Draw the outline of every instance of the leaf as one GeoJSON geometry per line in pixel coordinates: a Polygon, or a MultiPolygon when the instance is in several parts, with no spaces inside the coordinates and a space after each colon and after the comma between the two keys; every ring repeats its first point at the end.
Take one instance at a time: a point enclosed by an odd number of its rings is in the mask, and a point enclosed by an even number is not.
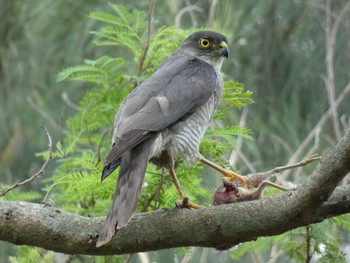
{"type": "Polygon", "coordinates": [[[253,101],[251,97],[253,92],[249,91],[244,91],[244,85],[241,83],[231,81],[229,82],[225,82],[224,84],[223,95],[222,93],[223,102],[229,106],[235,106],[239,108],[241,108],[247,104],[249,104],[253,103],[253,101]]]}

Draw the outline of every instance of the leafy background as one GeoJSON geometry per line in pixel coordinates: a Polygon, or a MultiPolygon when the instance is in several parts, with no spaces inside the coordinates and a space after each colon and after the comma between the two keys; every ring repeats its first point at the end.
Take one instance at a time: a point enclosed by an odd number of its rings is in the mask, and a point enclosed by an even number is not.
{"type": "MultiPolygon", "coordinates": [[[[0,147],[1,189],[38,171],[46,155],[47,138],[40,128],[40,123],[48,128],[54,140],[54,158],[42,179],[6,195],[5,199],[43,201],[72,212],[92,216],[105,215],[109,206],[116,175],[111,176],[103,184],[99,183],[101,163],[109,147],[113,118],[117,106],[130,90],[147,77],[178,45],[186,36],[200,27],[208,27],[224,33],[229,37],[230,57],[224,64],[223,69],[226,81],[238,81],[226,85],[225,98],[201,146],[201,150],[207,157],[244,174],[256,171],[264,171],[291,161],[297,161],[314,152],[321,154],[336,143],[340,134],[349,128],[349,97],[345,88],[349,82],[349,31],[349,16],[345,16],[341,22],[335,38],[333,64],[326,60],[328,39],[336,18],[349,3],[344,0],[320,1],[279,1],[275,0],[259,1],[178,1],[172,0],[158,1],[152,19],[152,31],[150,47],[141,70],[139,64],[147,35],[147,21],[148,1],[118,1],[118,5],[104,1],[75,1],[71,0],[51,1],[38,0],[28,1],[1,1],[0,44],[0,130],[0,147]],[[337,116],[325,118],[327,110],[335,102],[330,99],[332,93],[343,100],[337,108],[337,116]],[[334,86],[330,81],[330,65],[334,72],[334,86]],[[250,95],[256,103],[240,108],[245,104],[251,102],[250,95]]],[[[209,248],[178,248],[131,256],[131,262],[144,262],[145,258],[152,262],[319,262],[349,262],[349,217],[345,215],[318,224],[294,230],[276,237],[259,239],[239,246],[230,251],[219,253],[209,248]]],[[[177,196],[175,190],[166,173],[150,166],[140,200],[139,212],[172,205],[177,196]]],[[[28,260],[46,262],[61,261],[123,262],[130,257],[100,257],[68,256],[29,247],[17,247],[1,242],[0,251],[1,261],[23,262],[28,260]]],[[[193,199],[207,206],[210,202],[211,191],[220,183],[220,177],[210,169],[197,165],[192,168],[179,167],[177,171],[186,193],[193,199]]],[[[278,177],[281,184],[288,180],[298,184],[312,171],[314,164],[293,173],[285,173],[278,177]]],[[[276,194],[274,190],[268,189],[265,194],[276,194]]]]}

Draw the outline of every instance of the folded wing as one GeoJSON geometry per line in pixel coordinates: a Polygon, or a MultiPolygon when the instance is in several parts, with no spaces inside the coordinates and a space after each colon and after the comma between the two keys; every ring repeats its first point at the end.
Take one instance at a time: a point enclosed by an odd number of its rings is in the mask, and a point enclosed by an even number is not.
{"type": "Polygon", "coordinates": [[[116,162],[126,150],[131,149],[157,132],[173,124],[178,120],[190,114],[199,107],[207,102],[214,92],[217,80],[217,76],[212,66],[197,58],[181,55],[171,56],[149,79],[148,79],[136,88],[124,101],[116,115],[115,120],[116,130],[114,134],[114,138],[115,142],[105,161],[106,166],[116,162]]]}

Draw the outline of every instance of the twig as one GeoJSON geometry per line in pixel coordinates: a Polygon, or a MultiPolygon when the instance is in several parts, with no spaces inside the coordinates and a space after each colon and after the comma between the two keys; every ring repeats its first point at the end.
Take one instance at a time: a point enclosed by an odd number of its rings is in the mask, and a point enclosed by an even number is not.
{"type": "Polygon", "coordinates": [[[261,256],[254,252],[250,252],[250,255],[254,263],[260,263],[264,262],[264,261],[261,256]]]}
{"type": "Polygon", "coordinates": [[[293,152],[294,152],[292,148],[288,143],[288,142],[278,135],[279,134],[272,133],[272,135],[271,135],[274,140],[279,144],[284,147],[284,148],[289,154],[293,154],[293,152]]]}
{"type": "Polygon", "coordinates": [[[208,247],[204,247],[202,251],[202,253],[200,259],[200,263],[206,263],[207,261],[209,250],[209,248],[208,247]]]}
{"type": "Polygon", "coordinates": [[[154,13],[156,2],[156,0],[151,0],[148,15],[148,28],[146,41],[145,46],[143,50],[143,52],[140,58],[139,67],[139,73],[141,73],[143,69],[143,65],[149,48],[151,31],[152,19],[154,13]]]}
{"type": "Polygon", "coordinates": [[[10,188],[4,189],[0,191],[0,196],[3,196],[7,194],[7,193],[15,188],[22,186],[31,182],[38,178],[43,174],[46,167],[48,163],[52,158],[52,140],[50,135],[48,131],[45,127],[41,125],[41,128],[46,132],[48,139],[49,143],[48,144],[49,151],[49,155],[45,162],[39,171],[33,175],[29,178],[21,182],[16,183],[12,186],[10,188]]]}
{"type": "MultiPolygon", "coordinates": [[[[187,6],[183,8],[176,14],[175,19],[175,23],[174,21],[175,27],[180,28],[181,26],[181,19],[183,15],[187,12],[189,12],[192,20],[193,21],[192,15],[192,11],[198,11],[196,12],[202,13],[203,11],[203,9],[195,5],[187,5],[187,6]]],[[[194,22],[193,23],[194,25],[194,22]]]]}
{"type": "MultiPolygon", "coordinates": [[[[166,170],[162,169],[162,173],[159,185],[158,186],[155,193],[148,199],[142,210],[142,212],[148,211],[147,210],[147,209],[150,205],[153,200],[157,201],[155,202],[157,203],[160,193],[161,190],[164,182],[165,176],[165,171],[166,170]]],[[[154,209],[154,210],[158,209],[157,204],[155,204],[154,209]]]]}
{"type": "Polygon", "coordinates": [[[337,108],[335,105],[335,86],[334,63],[334,56],[335,50],[336,36],[342,21],[347,13],[350,9],[350,1],[346,4],[338,16],[336,17],[335,22],[331,26],[331,15],[330,17],[331,4],[330,0],[328,0],[326,5],[328,12],[326,12],[326,45],[327,51],[326,58],[327,76],[325,81],[329,104],[331,109],[331,119],[333,124],[333,128],[336,136],[339,142],[341,135],[339,117],[337,112],[337,108]]]}
{"type": "Polygon", "coordinates": [[[217,4],[218,4],[218,0],[211,0],[209,12],[208,17],[207,23],[207,27],[209,28],[213,26],[214,16],[217,4]]]}
{"type": "MultiPolygon", "coordinates": [[[[300,158],[301,155],[304,150],[311,141],[317,134],[317,130],[320,129],[327,119],[333,115],[334,111],[339,105],[350,91],[350,81],[346,86],[330,106],[326,113],[325,113],[300,145],[293,155],[290,160],[291,163],[300,158]]],[[[337,16],[330,10],[329,6],[321,5],[316,5],[310,2],[308,4],[315,7],[320,9],[326,12],[326,15],[330,20],[330,16],[336,20],[333,25],[332,32],[333,36],[331,37],[335,40],[336,34],[338,30],[341,23],[343,23],[344,17],[346,13],[350,7],[350,1],[346,4],[339,15],[337,16]]],[[[283,177],[287,177],[290,173],[286,173],[283,177]]],[[[329,66],[329,58],[328,56],[327,67],[329,66]]],[[[327,57],[329,51],[327,45],[327,57]]]]}
{"type": "Polygon", "coordinates": [[[72,102],[68,96],[67,92],[63,92],[61,95],[62,99],[66,104],[68,106],[73,109],[77,111],[79,110],[79,106],[73,102],[72,102]]]}
{"type": "Polygon", "coordinates": [[[276,244],[272,244],[269,260],[268,259],[267,263],[275,263],[283,253],[281,250],[279,250],[277,245],[276,244]]]}
{"type": "MultiPolygon", "coordinates": [[[[315,130],[314,140],[314,144],[309,150],[306,155],[306,156],[310,156],[314,153],[315,153],[319,145],[320,140],[320,136],[321,128],[319,128],[315,130]]],[[[302,170],[301,166],[300,168],[297,169],[296,174],[296,178],[298,178],[302,170]]]]}
{"type": "MultiPolygon", "coordinates": [[[[196,28],[198,27],[198,23],[195,15],[194,14],[193,10],[189,10],[189,13],[191,18],[192,24],[192,28],[196,28]]],[[[190,4],[189,0],[185,0],[185,2],[187,6],[191,6],[191,2],[190,4]]]]}
{"type": "Polygon", "coordinates": [[[310,226],[306,226],[306,261],[304,262],[308,263],[312,261],[311,260],[312,256],[310,252],[311,252],[311,239],[310,228],[311,230],[310,226]]]}
{"type": "Polygon", "coordinates": [[[143,252],[141,252],[137,253],[137,254],[141,262],[142,263],[147,263],[151,262],[147,253],[143,252]]]}
{"type": "Polygon", "coordinates": [[[63,134],[68,134],[68,131],[64,128],[58,124],[50,117],[48,113],[35,104],[35,103],[31,97],[29,96],[27,96],[27,100],[31,107],[38,113],[54,127],[59,130],[61,130],[63,134]]]}
{"type": "Polygon", "coordinates": [[[160,205],[159,200],[158,200],[160,195],[166,175],[165,173],[165,169],[163,169],[162,172],[161,179],[158,187],[156,192],[154,196],[155,201],[156,199],[156,205],[155,203],[154,209],[159,209],[160,205]]]}
{"type": "Polygon", "coordinates": [[[128,259],[127,259],[126,263],[130,263],[130,262],[132,258],[134,254],[135,256],[135,253],[130,254],[128,255],[128,259]]]}
{"type": "Polygon", "coordinates": [[[251,173],[255,173],[257,172],[254,166],[248,159],[244,153],[238,148],[236,148],[236,150],[235,150],[237,155],[243,162],[247,169],[249,169],[251,173]]]}
{"type": "Polygon", "coordinates": [[[332,18],[336,19],[337,15],[326,7],[325,5],[319,5],[317,1],[309,1],[305,4],[315,8],[319,9],[325,12],[325,13],[329,13],[329,14],[332,18]]]}
{"type": "MultiPolygon", "coordinates": [[[[238,158],[238,154],[236,153],[236,149],[240,149],[242,145],[243,140],[243,136],[239,135],[236,140],[236,145],[234,149],[232,151],[230,155],[229,162],[230,166],[235,166],[236,163],[238,158]]],[[[240,119],[239,125],[240,127],[244,127],[246,123],[248,112],[248,106],[247,106],[243,108],[242,113],[240,119]]]]}
{"type": "Polygon", "coordinates": [[[186,254],[183,258],[181,262],[181,263],[185,263],[194,262],[192,261],[194,253],[196,249],[196,247],[191,247],[189,252],[187,253],[186,254]]]}
{"type": "MultiPolygon", "coordinates": [[[[317,134],[317,132],[323,125],[331,114],[332,110],[331,106],[323,115],[321,118],[307,136],[304,140],[300,145],[293,155],[290,160],[290,163],[292,163],[299,159],[302,153],[307,146],[311,141],[317,134]]],[[[340,104],[346,97],[350,91],[350,82],[349,82],[339,95],[335,102],[336,103],[332,106],[338,107],[340,104]]],[[[287,177],[290,173],[286,173],[283,177],[287,177]]]]}
{"type": "Polygon", "coordinates": [[[341,116],[340,120],[344,130],[346,130],[350,129],[350,116],[346,116],[345,114],[341,116]]]}

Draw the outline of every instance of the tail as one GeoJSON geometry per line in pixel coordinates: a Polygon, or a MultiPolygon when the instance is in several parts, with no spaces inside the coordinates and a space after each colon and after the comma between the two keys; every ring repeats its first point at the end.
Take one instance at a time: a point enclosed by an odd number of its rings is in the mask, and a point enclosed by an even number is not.
{"type": "Polygon", "coordinates": [[[149,158],[150,150],[155,138],[151,138],[146,140],[135,147],[127,151],[122,155],[120,163],[121,168],[120,169],[113,201],[111,206],[105,223],[97,241],[96,246],[97,248],[109,242],[113,237],[118,229],[122,228],[129,222],[137,207],[139,194],[141,189],[145,174],[147,165],[149,158]]]}

